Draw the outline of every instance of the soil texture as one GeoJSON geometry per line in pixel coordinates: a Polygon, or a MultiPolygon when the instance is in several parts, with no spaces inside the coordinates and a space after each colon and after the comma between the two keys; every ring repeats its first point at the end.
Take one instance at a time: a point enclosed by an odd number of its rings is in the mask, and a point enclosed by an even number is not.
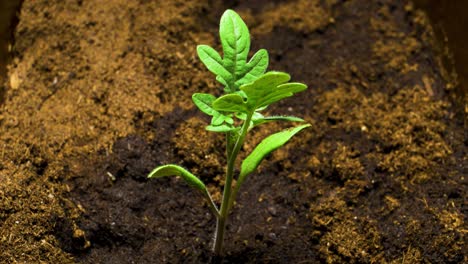
{"type": "MultiPolygon", "coordinates": [[[[457,83],[452,73],[445,68],[434,44],[434,34],[426,15],[407,1],[383,0],[318,0],[264,1],[169,0],[165,1],[131,0],[86,1],[24,0],[15,34],[14,58],[8,69],[7,87],[0,111],[0,263],[208,263],[214,259],[211,252],[215,221],[202,197],[177,177],[147,180],[146,175],[156,166],[169,163],[180,164],[200,177],[208,186],[216,202],[220,201],[225,165],[224,136],[203,130],[209,121],[192,103],[191,95],[196,92],[221,94],[221,88],[196,56],[196,44],[207,44],[219,50],[218,21],[225,8],[235,9],[251,28],[252,52],[264,47],[270,54],[270,69],[289,72],[293,80],[308,84],[307,91],[268,108],[267,113],[295,115],[303,118],[313,126],[303,131],[283,148],[272,153],[246,182],[240,192],[227,228],[223,263],[467,263],[467,143],[463,120],[452,99],[457,83]]],[[[284,128],[285,124],[269,124],[250,133],[242,155],[248,154],[265,135],[284,128]]]]}

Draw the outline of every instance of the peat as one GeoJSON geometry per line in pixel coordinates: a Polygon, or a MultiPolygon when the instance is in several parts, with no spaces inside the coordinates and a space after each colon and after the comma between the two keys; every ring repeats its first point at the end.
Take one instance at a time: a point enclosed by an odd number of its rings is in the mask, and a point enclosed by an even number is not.
{"type": "MultiPolygon", "coordinates": [[[[289,72],[294,80],[309,84],[307,92],[267,109],[271,114],[297,114],[313,124],[285,147],[269,156],[242,189],[228,225],[224,263],[466,263],[467,171],[463,119],[457,116],[451,100],[456,82],[443,66],[434,46],[434,35],[426,16],[408,1],[360,0],[234,1],[138,1],[110,0],[104,5],[97,1],[26,1],[23,5],[16,35],[15,58],[9,68],[8,83],[0,118],[2,161],[0,169],[0,262],[93,263],[204,263],[213,259],[210,252],[215,222],[202,198],[176,177],[148,181],[145,175],[157,165],[171,162],[183,165],[198,175],[207,183],[215,199],[219,199],[225,162],[222,137],[205,131],[206,119],[191,104],[191,93],[220,89],[195,55],[196,44],[220,45],[217,37],[218,19],[227,7],[239,12],[251,29],[253,50],[266,47],[272,60],[269,69],[289,72]]],[[[283,125],[272,125],[254,132],[250,140],[256,142],[283,125]]],[[[243,146],[246,153],[253,149],[253,143],[243,146]]]]}

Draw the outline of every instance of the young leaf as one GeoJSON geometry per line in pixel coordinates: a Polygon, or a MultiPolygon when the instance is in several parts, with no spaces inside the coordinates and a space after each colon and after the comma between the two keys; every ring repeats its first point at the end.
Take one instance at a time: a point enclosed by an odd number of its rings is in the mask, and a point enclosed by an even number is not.
{"type": "Polygon", "coordinates": [[[305,90],[308,87],[304,84],[300,83],[287,83],[290,79],[289,74],[281,72],[267,72],[253,82],[242,86],[239,88],[247,95],[247,104],[249,109],[257,110],[266,107],[270,104],[278,101],[284,98],[292,96],[295,93],[305,90]]]}
{"type": "Polygon", "coordinates": [[[232,117],[228,115],[225,115],[213,109],[212,105],[215,100],[216,100],[216,97],[210,94],[200,93],[196,93],[192,95],[192,99],[195,105],[203,112],[208,115],[212,116],[211,125],[215,126],[219,126],[225,122],[232,125],[234,121],[232,117]]]}
{"type": "Polygon", "coordinates": [[[310,126],[310,124],[305,124],[300,126],[282,131],[271,135],[264,139],[247,157],[242,163],[241,167],[241,171],[238,180],[238,185],[242,184],[246,177],[256,169],[265,156],[280,147],[286,143],[297,133],[303,129],[310,126]]]}
{"type": "Polygon", "coordinates": [[[216,97],[210,94],[202,93],[196,93],[192,95],[192,99],[195,105],[203,112],[208,115],[213,116],[218,112],[212,108],[212,104],[216,99],[216,97]]]}
{"type": "Polygon", "coordinates": [[[205,186],[203,182],[194,175],[185,169],[177,165],[169,164],[171,165],[168,165],[160,166],[154,169],[148,176],[148,178],[158,178],[166,176],[179,176],[183,178],[190,186],[195,188],[199,190],[203,193],[207,192],[206,186],[205,186]]]}
{"type": "Polygon", "coordinates": [[[218,52],[209,46],[207,45],[198,45],[197,48],[197,53],[202,62],[203,62],[209,71],[210,71],[221,78],[225,81],[233,80],[232,79],[232,75],[226,68],[221,57],[218,52]]]}
{"type": "Polygon", "coordinates": [[[280,72],[276,72],[272,71],[264,74],[253,82],[242,86],[240,88],[246,95],[248,99],[247,103],[251,109],[256,109],[259,101],[264,97],[271,93],[280,85],[290,80],[290,75],[286,73],[280,72]]]}
{"type": "Polygon", "coordinates": [[[242,75],[237,77],[237,81],[235,83],[237,87],[239,87],[244,84],[250,83],[257,79],[264,73],[268,66],[269,59],[268,57],[268,53],[265,49],[261,49],[256,52],[249,62],[244,67],[242,75]]]}
{"type": "Polygon", "coordinates": [[[234,120],[231,116],[227,115],[229,116],[225,116],[224,122],[225,122],[230,125],[233,125],[234,124],[234,120]]]}
{"type": "Polygon", "coordinates": [[[300,118],[292,116],[268,116],[270,117],[252,118],[252,119],[254,126],[256,126],[267,122],[276,121],[283,121],[300,122],[304,122],[304,120],[300,118]]]}
{"type": "Polygon", "coordinates": [[[204,128],[208,131],[215,132],[219,132],[223,133],[237,130],[240,128],[232,126],[231,126],[224,124],[218,126],[210,125],[209,125],[204,128]]]}
{"type": "Polygon", "coordinates": [[[231,93],[220,97],[213,102],[213,108],[218,111],[229,112],[246,112],[247,110],[246,104],[243,98],[239,94],[235,94],[231,93]]]}
{"type": "Polygon", "coordinates": [[[222,84],[223,84],[224,88],[224,91],[228,93],[230,92],[230,90],[228,86],[228,83],[220,76],[216,76],[216,80],[222,84]]]}
{"type": "MultiPolygon", "coordinates": [[[[252,120],[255,121],[253,120],[258,120],[264,118],[264,117],[261,113],[255,112],[254,112],[252,116],[252,120]]],[[[244,120],[245,121],[247,117],[247,114],[245,113],[236,113],[236,117],[240,119],[240,120],[244,120]]]]}
{"type": "Polygon", "coordinates": [[[216,126],[218,126],[224,123],[225,119],[225,116],[222,114],[218,112],[216,112],[218,113],[214,115],[211,121],[211,125],[216,126]]]}
{"type": "Polygon", "coordinates": [[[250,35],[247,26],[238,14],[232,10],[226,10],[222,16],[220,22],[220,29],[219,33],[223,50],[223,59],[218,52],[209,46],[205,45],[201,45],[197,46],[197,53],[202,61],[210,71],[216,75],[216,80],[225,86],[225,92],[230,93],[238,91],[241,85],[252,82],[264,73],[268,65],[268,52],[262,49],[255,53],[248,63],[247,59],[250,47],[250,35]]]}
{"type": "Polygon", "coordinates": [[[292,96],[295,93],[303,91],[307,89],[307,85],[300,83],[288,83],[280,85],[276,88],[276,89],[269,94],[257,101],[257,107],[264,107],[288,97],[292,96]]]}
{"type": "MultiPolygon", "coordinates": [[[[240,76],[245,65],[250,47],[250,35],[247,26],[237,13],[232,10],[226,10],[222,16],[220,22],[220,30],[219,32],[224,55],[223,62],[224,67],[230,72],[232,76],[240,76]]],[[[228,80],[223,77],[226,81],[228,80]]]]}
{"type": "Polygon", "coordinates": [[[225,115],[219,112],[216,112],[216,113],[213,117],[211,121],[211,125],[216,126],[218,126],[224,123],[225,122],[230,125],[234,124],[234,122],[233,118],[229,115],[225,115]]]}

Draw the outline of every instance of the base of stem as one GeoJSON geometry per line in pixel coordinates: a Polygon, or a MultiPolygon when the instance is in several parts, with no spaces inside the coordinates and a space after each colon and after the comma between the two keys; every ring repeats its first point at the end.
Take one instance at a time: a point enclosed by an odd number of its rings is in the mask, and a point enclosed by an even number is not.
{"type": "Polygon", "coordinates": [[[221,217],[217,219],[217,223],[215,237],[214,245],[213,249],[215,256],[221,256],[222,254],[223,243],[225,230],[226,226],[226,219],[221,217]]]}

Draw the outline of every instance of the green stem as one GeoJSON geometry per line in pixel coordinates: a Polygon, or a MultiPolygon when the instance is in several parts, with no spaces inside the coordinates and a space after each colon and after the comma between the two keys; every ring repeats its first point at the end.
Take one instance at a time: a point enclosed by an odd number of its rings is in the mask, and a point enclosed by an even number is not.
{"type": "Polygon", "coordinates": [[[249,113],[245,121],[242,126],[241,133],[237,139],[231,151],[229,151],[229,147],[228,145],[227,157],[228,155],[226,178],[220,212],[217,220],[217,224],[215,238],[214,251],[215,255],[220,256],[222,252],[223,241],[225,230],[227,218],[229,211],[230,207],[229,205],[231,198],[232,182],[234,173],[235,163],[238,154],[244,142],[245,137],[248,131],[253,113],[249,113]]]}
{"type": "Polygon", "coordinates": [[[215,217],[219,218],[220,214],[218,209],[213,200],[208,190],[205,190],[205,192],[203,194],[206,199],[207,199],[210,209],[215,216],[215,217]]]}
{"type": "Polygon", "coordinates": [[[237,182],[231,195],[231,197],[228,204],[228,211],[230,211],[233,205],[235,200],[240,186],[239,182],[237,182]]]}

